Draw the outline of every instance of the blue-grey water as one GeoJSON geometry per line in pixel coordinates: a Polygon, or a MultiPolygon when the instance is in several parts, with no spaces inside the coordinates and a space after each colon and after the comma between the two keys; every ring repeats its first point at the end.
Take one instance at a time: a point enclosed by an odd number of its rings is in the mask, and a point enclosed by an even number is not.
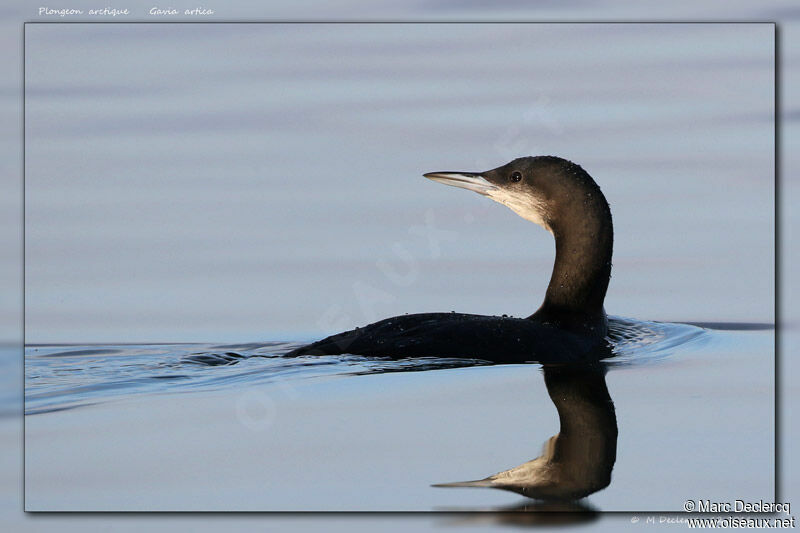
{"type": "Polygon", "coordinates": [[[512,24],[496,25],[75,25],[28,25],[26,32],[25,320],[26,508],[30,510],[356,510],[502,509],[520,504],[522,497],[501,491],[431,488],[431,484],[484,477],[533,459],[560,425],[538,365],[494,365],[461,360],[383,361],[350,356],[288,359],[279,356],[296,344],[388,316],[410,312],[449,311],[526,316],[540,304],[553,262],[552,236],[486,199],[425,181],[423,171],[488,169],[525,154],[556,154],[577,161],[597,180],[611,203],[615,226],[614,270],[605,308],[618,318],[605,380],[620,430],[611,484],[584,502],[595,510],[680,510],[686,498],[770,500],[774,485],[774,344],[773,31],[770,24],[581,25],[512,24]]]}
{"type": "Polygon", "coordinates": [[[773,26],[768,24],[652,25],[436,24],[406,25],[28,25],[26,32],[26,343],[227,342],[304,339],[407,312],[447,311],[528,316],[541,303],[553,258],[552,236],[502,207],[467,191],[450,189],[421,178],[424,171],[491,169],[521,155],[556,154],[581,164],[601,186],[611,205],[615,224],[614,270],[606,306],[611,313],[647,320],[774,321],[773,26]]]}
{"type": "MultiPolygon", "coordinates": [[[[395,360],[354,356],[310,356],[283,358],[283,354],[301,344],[281,342],[239,344],[89,345],[33,345],[26,349],[26,383],[25,414],[45,413],[139,395],[158,393],[203,391],[252,386],[267,383],[330,376],[360,375],[390,372],[416,371],[490,365],[490,361],[438,357],[395,360]]],[[[715,334],[724,341],[726,333],[717,333],[694,325],[645,322],[616,318],[611,321],[610,341],[613,357],[605,361],[609,367],[650,364],[688,348],[695,348],[711,341],[715,334]]],[[[771,330],[773,326],[766,324],[732,324],[730,328],[748,330],[771,330]]]]}
{"type": "Polygon", "coordinates": [[[697,493],[722,500],[770,498],[773,488],[773,328],[763,323],[676,324],[614,318],[609,339],[613,356],[605,361],[605,379],[620,432],[610,485],[577,505],[537,503],[507,492],[485,489],[440,489],[431,484],[483,477],[535,458],[548,438],[559,433],[559,416],[546,390],[539,364],[493,365],[484,361],[433,358],[395,361],[349,356],[282,358],[293,343],[29,346],[26,351],[26,505],[33,510],[507,510],[523,506],[530,510],[580,510],[673,511],[697,493]],[[213,479],[213,490],[191,491],[189,486],[213,479]]]}

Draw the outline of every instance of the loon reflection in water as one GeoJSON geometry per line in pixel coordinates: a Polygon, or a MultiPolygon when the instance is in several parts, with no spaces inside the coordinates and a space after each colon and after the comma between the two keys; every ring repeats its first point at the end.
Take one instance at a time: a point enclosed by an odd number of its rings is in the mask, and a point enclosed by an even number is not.
{"type": "Polygon", "coordinates": [[[607,487],[611,480],[611,473],[615,462],[618,431],[614,407],[605,382],[605,366],[599,363],[580,364],[543,365],[545,383],[550,397],[557,409],[560,422],[560,432],[546,442],[542,453],[538,458],[481,480],[440,484],[434,487],[491,487],[515,492],[534,499],[566,501],[579,499],[607,487]]]}
{"type": "Polygon", "coordinates": [[[399,316],[331,336],[290,352],[285,356],[349,354],[400,359],[414,357],[463,357],[499,362],[568,362],[588,359],[604,344],[608,329],[608,321],[603,305],[610,277],[613,242],[613,228],[609,206],[598,185],[580,166],[561,158],[549,156],[519,158],[501,167],[481,173],[453,172],[435,172],[424,175],[431,180],[473,191],[505,205],[527,220],[537,223],[554,235],[556,248],[555,262],[544,301],[538,310],[527,318],[500,317],[453,313],[425,313],[399,316]]]}

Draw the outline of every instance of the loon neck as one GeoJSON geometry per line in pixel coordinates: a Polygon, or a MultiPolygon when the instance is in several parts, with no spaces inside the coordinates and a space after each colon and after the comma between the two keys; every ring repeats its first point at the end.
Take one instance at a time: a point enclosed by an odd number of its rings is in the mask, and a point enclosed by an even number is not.
{"type": "MultiPolygon", "coordinates": [[[[561,217],[552,221],[550,225],[555,239],[556,253],[553,271],[543,304],[531,318],[552,322],[562,327],[576,326],[580,329],[595,329],[599,320],[604,330],[605,318],[603,304],[610,278],[613,243],[613,229],[610,210],[598,187],[595,197],[570,209],[563,209],[561,217]]],[[[605,330],[596,333],[605,334],[605,330]]]]}

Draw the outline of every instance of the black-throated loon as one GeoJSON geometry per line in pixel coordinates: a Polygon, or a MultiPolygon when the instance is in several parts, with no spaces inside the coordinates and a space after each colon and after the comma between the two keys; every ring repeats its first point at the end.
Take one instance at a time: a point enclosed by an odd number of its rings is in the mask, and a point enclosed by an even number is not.
{"type": "Polygon", "coordinates": [[[544,301],[536,312],[526,318],[503,317],[453,313],[426,313],[398,316],[334,335],[289,352],[285,356],[349,354],[400,359],[412,357],[448,357],[471,358],[500,362],[561,362],[584,359],[605,345],[608,326],[603,304],[610,278],[613,242],[613,229],[610,208],[598,185],[579,165],[555,156],[520,157],[503,166],[484,172],[431,172],[423,175],[431,180],[473,191],[505,205],[523,218],[541,225],[554,236],[556,247],[555,263],[544,301]]]}

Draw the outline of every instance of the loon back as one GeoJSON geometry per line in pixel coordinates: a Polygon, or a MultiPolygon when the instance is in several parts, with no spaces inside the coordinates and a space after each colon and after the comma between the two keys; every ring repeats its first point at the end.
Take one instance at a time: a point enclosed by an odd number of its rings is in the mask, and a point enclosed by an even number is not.
{"type": "Polygon", "coordinates": [[[288,353],[287,356],[352,354],[373,357],[409,358],[436,357],[478,359],[500,363],[540,362],[545,363],[568,362],[602,358],[610,354],[605,343],[586,336],[568,332],[551,325],[528,319],[453,313],[423,313],[405,315],[385,319],[367,326],[336,334],[288,353]]]}

